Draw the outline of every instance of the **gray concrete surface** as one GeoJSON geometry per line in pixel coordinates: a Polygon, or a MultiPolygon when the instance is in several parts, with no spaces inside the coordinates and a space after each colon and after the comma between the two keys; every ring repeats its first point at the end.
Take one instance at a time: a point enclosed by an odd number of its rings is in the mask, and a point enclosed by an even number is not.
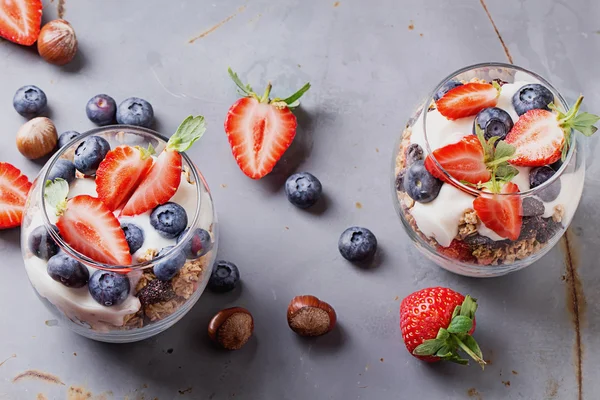
{"type": "MultiPolygon", "coordinates": [[[[54,19],[60,6],[77,32],[81,50],[74,64],[61,68],[45,64],[34,51],[0,41],[0,160],[12,162],[33,178],[41,166],[23,159],[12,144],[22,120],[11,107],[13,91],[25,84],[35,84],[45,89],[58,130],[93,128],[83,112],[86,100],[103,91],[119,99],[136,95],[153,103],[161,133],[170,134],[187,114],[205,114],[210,130],[190,153],[211,186],[221,225],[220,257],[239,264],[244,285],[233,293],[222,295],[207,293],[182,321],[165,333],[143,342],[127,345],[108,345],[89,341],[51,323],[52,318],[29,286],[20,254],[18,230],[0,232],[1,271],[0,296],[0,399],[75,399],[77,389],[94,399],[376,399],[600,399],[598,285],[599,229],[596,197],[600,190],[600,168],[591,156],[583,199],[566,240],[535,265],[501,279],[477,280],[452,275],[424,260],[408,240],[392,206],[389,182],[392,147],[413,108],[440,79],[461,66],[478,62],[511,60],[548,78],[571,99],[583,90],[588,110],[600,111],[600,82],[597,78],[600,44],[600,5],[592,0],[506,1],[469,1],[250,0],[228,1],[44,1],[44,20],[54,19]],[[313,85],[299,112],[299,135],[272,175],[258,182],[246,178],[235,165],[222,127],[224,116],[237,94],[225,71],[230,65],[257,88],[271,78],[276,93],[287,94],[309,80],[313,85]],[[483,373],[477,366],[426,365],[412,358],[404,349],[398,326],[399,299],[418,288],[443,284],[480,299],[476,336],[490,364],[483,373]],[[328,336],[302,341],[288,329],[284,315],[290,298],[299,294],[315,294],[335,306],[340,326],[328,336]],[[252,310],[256,323],[255,336],[243,350],[228,353],[214,348],[207,339],[206,325],[213,312],[236,304],[252,310]],[[369,270],[358,269],[341,259],[336,246],[340,232],[354,224],[370,227],[380,240],[380,266],[369,270]],[[297,210],[285,200],[281,182],[294,170],[309,170],[322,180],[328,203],[318,213],[297,210]],[[34,380],[11,383],[14,376],[31,368],[58,375],[65,385],[54,385],[34,380]]],[[[588,142],[591,155],[598,154],[595,140],[588,142]]]]}

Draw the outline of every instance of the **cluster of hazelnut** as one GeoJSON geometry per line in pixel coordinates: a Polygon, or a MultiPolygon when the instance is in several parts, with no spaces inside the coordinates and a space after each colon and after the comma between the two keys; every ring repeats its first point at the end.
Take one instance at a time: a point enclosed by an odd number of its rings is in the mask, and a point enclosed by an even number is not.
{"type": "MultiPolygon", "coordinates": [[[[297,335],[311,337],[324,335],[334,329],[337,318],[335,310],[328,304],[311,295],[294,296],[287,309],[287,320],[289,326],[297,335]]],[[[254,321],[252,315],[247,309],[240,307],[233,307],[219,311],[209,323],[208,330],[209,337],[215,342],[224,348],[230,350],[237,350],[246,344],[252,335],[254,328],[254,321]]]]}

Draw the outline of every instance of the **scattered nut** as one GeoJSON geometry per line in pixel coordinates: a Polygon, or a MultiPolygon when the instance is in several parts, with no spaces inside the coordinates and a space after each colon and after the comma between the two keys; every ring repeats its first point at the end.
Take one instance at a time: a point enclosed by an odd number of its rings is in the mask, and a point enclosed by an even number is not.
{"type": "Polygon", "coordinates": [[[209,337],[224,348],[231,350],[237,350],[247,343],[253,332],[254,326],[253,318],[249,311],[241,307],[232,307],[218,312],[209,323],[208,330],[209,337]]]}
{"type": "Polygon", "coordinates": [[[67,21],[60,19],[48,22],[41,30],[37,42],[38,52],[43,59],[52,64],[59,65],[64,65],[72,61],[77,51],[77,39],[74,31],[71,25],[67,21]]]}
{"type": "Polygon", "coordinates": [[[328,303],[319,300],[316,296],[304,295],[293,298],[288,307],[287,314],[288,323],[291,329],[300,336],[320,336],[332,330],[335,326],[337,318],[335,311],[328,303]]]}
{"type": "Polygon", "coordinates": [[[37,117],[24,124],[19,128],[16,138],[16,144],[19,151],[22,155],[29,159],[38,159],[51,153],[56,147],[58,139],[56,128],[51,120],[45,117],[37,117]]]}

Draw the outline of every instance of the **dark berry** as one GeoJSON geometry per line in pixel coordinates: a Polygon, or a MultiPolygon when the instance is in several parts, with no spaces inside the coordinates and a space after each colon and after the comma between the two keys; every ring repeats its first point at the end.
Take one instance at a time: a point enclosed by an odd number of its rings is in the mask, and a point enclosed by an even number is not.
{"type": "Polygon", "coordinates": [[[48,260],[47,268],[47,272],[52,279],[63,284],[65,286],[73,288],[80,288],[86,285],[89,279],[89,271],[84,265],[75,259],[65,254],[58,254],[48,260]]]}
{"type": "MultiPolygon", "coordinates": [[[[197,228],[194,232],[193,236],[186,243],[183,248],[183,251],[188,259],[195,259],[199,258],[203,256],[211,250],[212,246],[212,239],[210,233],[203,229],[197,228]]],[[[179,243],[185,236],[188,232],[190,228],[186,228],[177,238],[177,243],[179,243]]]]}
{"type": "Polygon", "coordinates": [[[545,207],[543,202],[534,197],[527,197],[522,199],[522,213],[524,217],[538,216],[544,214],[545,211],[545,207]]]}
{"type": "Polygon", "coordinates": [[[106,155],[110,150],[110,145],[104,138],[97,136],[91,136],[87,138],[76,148],[73,162],[77,170],[86,175],[93,175],[96,171],[99,165],[106,155]]]}
{"type": "Polygon", "coordinates": [[[88,119],[97,125],[102,126],[114,123],[116,114],[116,103],[113,98],[105,94],[100,94],[91,98],[86,105],[86,112],[88,119]]]}
{"type": "Polygon", "coordinates": [[[499,140],[503,140],[507,135],[513,126],[513,122],[509,114],[502,109],[495,107],[489,107],[483,109],[477,114],[473,123],[473,134],[476,134],[476,126],[483,130],[485,139],[488,140],[493,137],[499,137],[499,140]]]}
{"type": "Polygon", "coordinates": [[[63,147],[72,140],[81,135],[80,134],[80,133],[76,131],[64,131],[58,138],[58,148],[62,148],[63,147]]]}
{"type": "Polygon", "coordinates": [[[302,172],[291,175],[286,181],[284,189],[287,197],[291,203],[300,208],[308,208],[315,204],[321,196],[322,190],[321,182],[313,175],[307,172],[302,172]]]}
{"type": "MultiPolygon", "coordinates": [[[[548,166],[533,168],[529,173],[529,177],[530,185],[531,189],[535,188],[541,185],[550,179],[557,172],[548,166]]],[[[554,201],[558,196],[561,189],[561,185],[560,178],[558,178],[547,187],[540,190],[536,193],[543,201],[548,202],[554,201]]]]}
{"type": "Polygon", "coordinates": [[[155,207],[150,216],[150,223],[158,232],[162,236],[166,238],[172,239],[178,236],[187,226],[188,221],[187,214],[184,208],[178,204],[171,202],[155,207]]]}
{"type": "Polygon", "coordinates": [[[434,101],[437,101],[443,97],[450,90],[462,85],[464,84],[460,82],[455,80],[451,80],[446,82],[445,82],[441,88],[435,93],[433,97],[434,101]]]}
{"type": "Polygon", "coordinates": [[[117,109],[116,116],[117,122],[120,124],[126,124],[140,126],[149,128],[152,126],[154,119],[154,114],[153,109],[150,103],[143,99],[135,97],[131,97],[120,103],[117,109]]]}
{"type": "Polygon", "coordinates": [[[89,281],[88,286],[89,292],[96,302],[107,307],[111,306],[118,305],[124,302],[128,295],[130,290],[130,282],[127,276],[111,271],[97,270],[92,275],[89,281]]]}
{"type": "Polygon", "coordinates": [[[522,222],[521,231],[517,241],[525,240],[535,238],[540,230],[546,229],[546,223],[541,216],[534,216],[532,217],[523,217],[522,222]]]}
{"type": "MultiPolygon", "coordinates": [[[[153,267],[153,271],[157,278],[163,281],[167,281],[173,278],[176,274],[184,265],[186,261],[185,255],[182,251],[178,250],[168,255],[165,259],[163,259],[158,261],[153,267]]],[[[169,246],[160,250],[157,257],[162,257],[173,248],[173,246],[169,246]]]]}
{"type": "Polygon", "coordinates": [[[536,237],[537,241],[543,244],[548,242],[561,228],[562,230],[562,225],[560,222],[556,222],[551,218],[543,218],[545,225],[542,229],[538,230],[536,237]]]}
{"type": "MultiPolygon", "coordinates": [[[[46,260],[48,260],[59,252],[59,247],[45,227],[46,226],[40,225],[32,231],[28,238],[28,249],[37,257],[46,260]]],[[[52,228],[58,235],[58,228],[52,224],[52,228]]]]}
{"type": "Polygon", "coordinates": [[[507,240],[495,241],[489,237],[481,235],[477,233],[468,236],[463,239],[464,242],[473,247],[484,246],[494,249],[499,248],[510,242],[507,240]]]}
{"type": "Polygon", "coordinates": [[[377,240],[374,234],[368,229],[360,227],[350,227],[343,232],[338,241],[338,247],[341,254],[344,258],[350,261],[362,261],[370,259],[374,256],[377,248],[377,240]]]}
{"type": "Polygon", "coordinates": [[[160,302],[165,302],[173,299],[176,295],[170,282],[162,281],[158,279],[155,279],[150,281],[141,289],[137,295],[141,303],[145,306],[153,304],[160,302]]]}
{"type": "Polygon", "coordinates": [[[129,222],[122,222],[121,225],[121,229],[124,231],[126,240],[128,244],[131,255],[137,251],[141,248],[143,244],[145,239],[143,230],[137,225],[129,222]]]}
{"type": "Polygon", "coordinates": [[[21,87],[17,90],[13,98],[13,105],[16,111],[21,115],[28,118],[34,117],[40,115],[45,109],[47,105],[47,99],[45,93],[38,87],[31,85],[21,87]]]}
{"type": "Polygon", "coordinates": [[[551,91],[544,86],[539,84],[527,84],[519,89],[513,96],[512,101],[513,106],[517,114],[520,116],[533,109],[540,109],[549,110],[548,105],[554,101],[554,96],[551,91]]]}
{"type": "Polygon", "coordinates": [[[75,180],[76,174],[76,169],[74,164],[70,161],[66,159],[58,159],[53,166],[48,176],[48,180],[54,181],[57,177],[63,179],[69,183],[71,183],[75,180]]]}
{"type": "Polygon", "coordinates": [[[408,168],[404,177],[403,186],[407,194],[414,200],[423,203],[427,203],[432,201],[437,197],[442,186],[443,182],[429,173],[425,167],[423,160],[416,162],[408,168]]]}
{"type": "Polygon", "coordinates": [[[562,167],[563,163],[562,159],[560,159],[554,163],[550,165],[550,169],[551,168],[555,171],[557,171],[562,167]]]}
{"type": "Polygon", "coordinates": [[[215,263],[207,286],[213,291],[218,292],[225,292],[233,290],[237,284],[240,278],[239,270],[235,264],[227,261],[220,260],[215,263]]]}
{"type": "Polygon", "coordinates": [[[395,180],[395,186],[397,191],[402,192],[404,191],[403,180],[404,182],[404,177],[406,173],[406,169],[403,169],[398,172],[398,173],[395,180]]]}
{"type": "Polygon", "coordinates": [[[423,150],[419,144],[415,143],[413,143],[408,146],[406,150],[405,165],[407,167],[411,165],[417,161],[423,160],[424,159],[424,155],[423,150]]]}

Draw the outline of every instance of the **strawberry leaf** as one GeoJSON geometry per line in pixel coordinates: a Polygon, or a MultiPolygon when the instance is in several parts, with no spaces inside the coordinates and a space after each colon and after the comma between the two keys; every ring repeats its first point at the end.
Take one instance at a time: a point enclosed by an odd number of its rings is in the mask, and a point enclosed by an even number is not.
{"type": "Polygon", "coordinates": [[[516,147],[509,144],[502,140],[497,143],[497,145],[495,151],[495,158],[496,160],[505,158],[509,159],[514,155],[516,151],[516,147]]]}
{"type": "Polygon", "coordinates": [[[496,174],[495,172],[496,179],[498,179],[502,181],[507,182],[511,181],[513,178],[519,174],[519,171],[513,166],[507,163],[502,165],[501,165],[496,168],[496,174]]]}
{"type": "Polygon", "coordinates": [[[478,344],[472,336],[468,335],[466,335],[463,341],[466,346],[475,354],[480,358],[483,358],[483,356],[480,348],[478,344]]]}
{"type": "Polygon", "coordinates": [[[459,315],[452,319],[450,324],[447,329],[448,332],[457,334],[460,333],[466,333],[472,328],[473,322],[468,316],[459,315]]]}
{"type": "Polygon", "coordinates": [[[193,144],[196,141],[202,137],[206,130],[206,124],[203,116],[195,116],[197,117],[188,116],[180,125],[174,135],[169,140],[166,148],[178,151],[179,152],[183,152],[189,149],[193,144]]]}
{"type": "Polygon", "coordinates": [[[310,83],[307,83],[295,93],[283,100],[288,106],[288,107],[298,101],[303,94],[307,92],[310,88],[311,87],[310,83]]]}
{"type": "Polygon", "coordinates": [[[413,354],[420,356],[430,356],[436,354],[440,348],[441,348],[445,345],[445,341],[440,339],[432,339],[426,340],[421,344],[414,349],[413,354]]]}
{"type": "Polygon", "coordinates": [[[49,205],[56,209],[56,214],[61,215],[66,209],[67,202],[67,198],[69,191],[69,186],[67,181],[61,178],[57,178],[53,181],[47,180],[45,185],[44,194],[46,201],[49,205]]]}
{"type": "Polygon", "coordinates": [[[229,67],[228,72],[231,78],[239,89],[240,89],[242,95],[249,96],[255,95],[254,92],[252,88],[249,84],[245,85],[243,83],[237,74],[229,67]]]}
{"type": "Polygon", "coordinates": [[[460,308],[460,314],[461,316],[465,316],[471,319],[473,319],[478,306],[476,302],[476,299],[472,298],[470,295],[466,295],[464,300],[461,306],[459,306],[460,308]]]}

